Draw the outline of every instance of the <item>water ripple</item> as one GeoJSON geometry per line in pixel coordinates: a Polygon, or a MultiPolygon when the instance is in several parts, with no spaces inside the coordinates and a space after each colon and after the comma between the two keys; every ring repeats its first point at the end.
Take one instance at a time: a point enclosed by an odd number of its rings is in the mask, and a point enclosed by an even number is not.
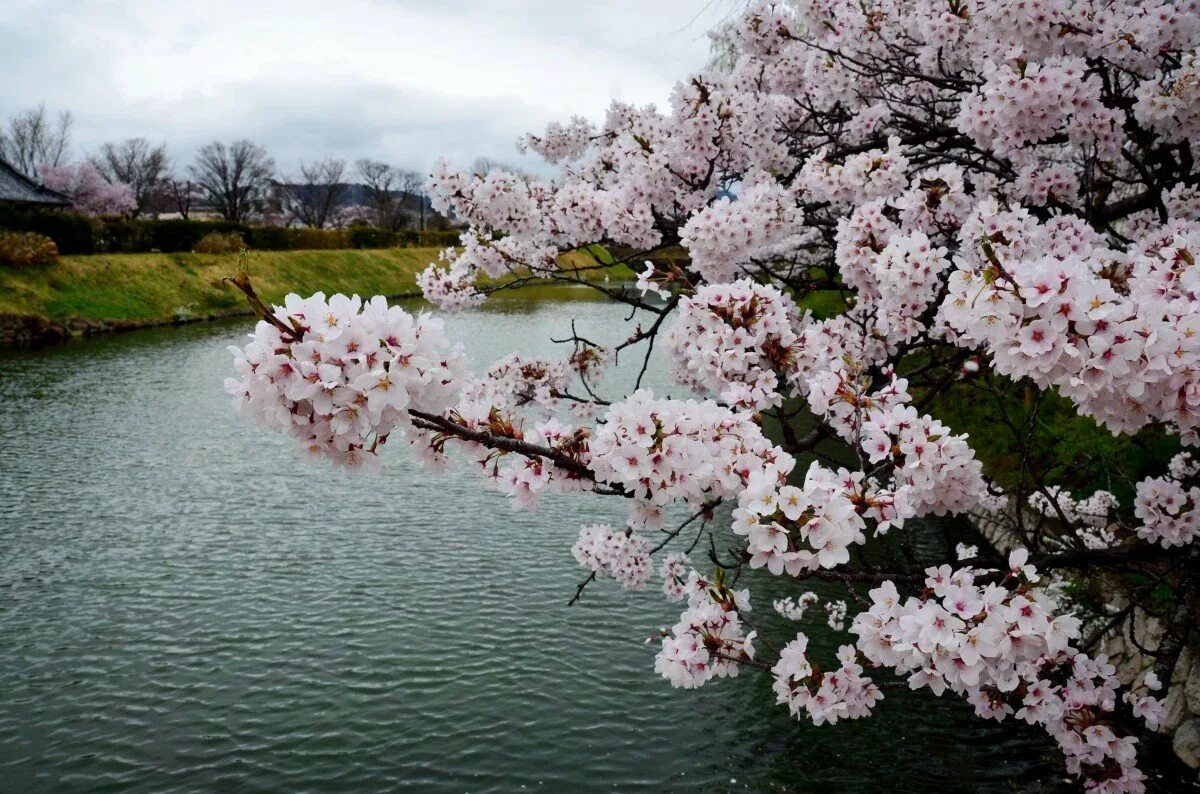
{"type": "MultiPolygon", "coordinates": [[[[580,523],[619,519],[620,506],[573,496],[548,500],[536,514],[512,513],[500,496],[483,492],[465,471],[432,480],[394,455],[380,477],[360,478],[300,463],[285,442],[234,417],[220,388],[230,364],[223,348],[247,330],[243,323],[142,332],[0,359],[0,791],[391,790],[401,787],[422,791],[605,790],[917,791],[972,782],[976,791],[1051,790],[1056,769],[1037,735],[999,731],[971,717],[962,703],[890,691],[877,719],[816,728],[789,720],[760,675],[722,681],[698,692],[675,692],[652,674],[652,650],[640,641],[678,612],[652,592],[628,596],[606,582],[589,589],[579,607],[564,607],[580,575],[568,551],[580,523]]],[[[511,350],[540,352],[576,318],[581,334],[617,341],[622,310],[606,304],[511,302],[457,319],[447,327],[484,362],[511,350]]],[[[761,609],[779,583],[752,581],[761,609]]],[[[831,651],[839,639],[817,628],[813,644],[831,651]]]]}

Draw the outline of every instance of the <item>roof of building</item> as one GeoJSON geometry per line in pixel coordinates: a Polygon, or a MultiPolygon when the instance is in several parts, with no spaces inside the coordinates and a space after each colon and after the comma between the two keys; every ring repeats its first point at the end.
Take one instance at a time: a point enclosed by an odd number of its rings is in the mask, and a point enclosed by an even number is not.
{"type": "Polygon", "coordinates": [[[46,188],[24,175],[4,160],[0,158],[0,202],[10,202],[34,204],[58,207],[67,206],[71,203],[67,197],[55,191],[46,188]]]}

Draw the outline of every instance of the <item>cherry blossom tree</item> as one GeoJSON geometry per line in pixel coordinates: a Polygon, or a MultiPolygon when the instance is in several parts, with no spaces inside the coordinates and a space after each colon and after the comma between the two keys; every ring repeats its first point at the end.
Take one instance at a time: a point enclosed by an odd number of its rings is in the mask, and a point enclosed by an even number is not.
{"type": "Polygon", "coordinates": [[[465,351],[446,342],[441,319],[354,297],[290,296],[281,307],[264,306],[244,273],[234,280],[262,316],[227,385],[238,411],[295,438],[305,454],[353,469],[376,469],[385,441],[396,440],[434,472],[461,458],[522,509],[562,491],[584,491],[628,505],[624,526],[584,522],[571,550],[586,574],[571,602],[599,579],[636,591],[659,577],[664,595],[687,606],[661,642],[653,668],[675,687],[694,688],[749,669],[769,677],[780,704],[817,724],[869,717],[889,685],[966,699],[981,718],[1040,725],[1061,748],[1067,772],[1092,791],[1141,791],[1159,754],[1166,698],[1194,628],[1200,585],[1200,264],[1200,181],[1191,147],[1200,140],[1200,3],[1072,0],[800,0],[755,3],[719,33],[723,64],[680,81],[666,109],[613,103],[600,124],[576,117],[520,142],[560,169],[552,180],[439,166],[430,181],[436,208],[470,223],[458,245],[418,278],[426,297],[447,312],[476,306],[494,292],[538,281],[582,284],[630,307],[630,335],[610,350],[573,331],[561,360],[512,355],[471,376],[465,351]],[[846,596],[820,610],[845,640],[835,657],[817,654],[802,631],[790,637],[759,636],[739,571],[761,568],[796,587],[775,609],[803,622],[813,580],[841,584],[846,596]],[[606,366],[645,370],[656,345],[669,350],[670,376],[696,398],[665,398],[636,386],[631,394],[604,394],[598,375],[606,366]],[[1127,441],[1121,460],[1084,450],[1066,462],[1052,411],[1074,416],[1092,439],[1127,441]],[[1149,665],[1121,679],[1103,649],[1114,636],[1144,647],[1149,665]],[[954,426],[962,405],[978,406],[985,421],[954,426]],[[582,269],[558,266],[568,250],[594,259],[582,269]],[[635,268],[637,285],[597,277],[635,268]],[[1003,451],[981,463],[976,445],[1003,451]],[[1099,607],[1078,594],[1100,588],[1099,607]]]}
{"type": "Polygon", "coordinates": [[[102,145],[98,153],[89,159],[109,184],[127,184],[135,196],[137,214],[147,212],[156,198],[160,196],[170,168],[170,161],[166,153],[166,143],[152,144],[144,138],[130,138],[118,143],[109,142],[102,145]]]}
{"type": "Polygon", "coordinates": [[[37,174],[45,186],[68,197],[74,210],[91,215],[108,215],[131,214],[137,211],[138,205],[134,192],[128,184],[117,182],[109,182],[93,164],[87,161],[60,166],[42,166],[37,174]]]}

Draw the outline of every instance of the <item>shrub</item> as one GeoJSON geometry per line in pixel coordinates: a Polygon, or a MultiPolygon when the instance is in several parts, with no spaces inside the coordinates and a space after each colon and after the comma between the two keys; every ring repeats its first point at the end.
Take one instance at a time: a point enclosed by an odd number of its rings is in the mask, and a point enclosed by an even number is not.
{"type": "Polygon", "coordinates": [[[247,246],[243,238],[238,232],[213,232],[204,236],[195,246],[195,252],[209,254],[225,254],[236,253],[247,246]]]}
{"type": "Polygon", "coordinates": [[[38,233],[52,239],[56,244],[60,254],[89,254],[96,250],[95,239],[100,222],[82,214],[51,210],[31,209],[8,205],[0,205],[0,229],[38,233]]]}
{"type": "Polygon", "coordinates": [[[350,248],[365,249],[394,247],[400,244],[400,238],[398,234],[388,230],[364,226],[352,226],[348,231],[348,240],[350,248]]]}
{"type": "Polygon", "coordinates": [[[47,266],[58,258],[58,249],[53,240],[46,236],[30,232],[14,232],[0,231],[0,264],[18,269],[47,266]]]}
{"type": "Polygon", "coordinates": [[[152,245],[150,249],[168,253],[193,251],[203,237],[214,232],[242,234],[244,240],[249,237],[250,227],[227,221],[200,221],[177,219],[166,220],[138,221],[150,226],[152,230],[151,235],[152,245]]]}
{"type": "Polygon", "coordinates": [[[439,230],[403,230],[395,233],[397,237],[397,244],[408,247],[437,247],[441,248],[459,245],[459,230],[439,230]]]}
{"type": "Polygon", "coordinates": [[[97,233],[94,239],[94,247],[98,252],[130,253],[153,250],[153,227],[146,222],[122,217],[103,217],[95,227],[97,233]]]}
{"type": "Polygon", "coordinates": [[[256,250],[289,250],[288,228],[284,227],[272,226],[263,227],[252,227],[248,229],[245,238],[247,245],[256,250]]]}
{"type": "Polygon", "coordinates": [[[443,230],[424,230],[417,233],[417,237],[415,245],[423,247],[447,247],[458,246],[460,241],[460,231],[451,229],[445,229],[443,230]]]}

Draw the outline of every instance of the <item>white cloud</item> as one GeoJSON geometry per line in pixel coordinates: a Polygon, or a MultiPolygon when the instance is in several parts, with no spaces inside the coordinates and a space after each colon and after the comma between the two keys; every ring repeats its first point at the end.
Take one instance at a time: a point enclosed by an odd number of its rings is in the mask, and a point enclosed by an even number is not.
{"type": "Polygon", "coordinates": [[[3,0],[15,13],[0,15],[0,120],[21,108],[44,101],[53,109],[70,108],[76,115],[76,147],[80,155],[109,140],[139,135],[166,141],[177,162],[188,163],[196,147],[209,140],[249,137],[267,146],[283,170],[293,169],[300,159],[332,154],[349,158],[371,156],[426,170],[441,155],[465,162],[479,155],[515,161],[513,143],[518,135],[577,113],[599,119],[610,100],[665,104],[674,82],[703,65],[709,51],[704,32],[738,0],[555,2],[544,0],[416,2],[409,0],[163,0],[137,3],[126,0],[3,0]]]}

